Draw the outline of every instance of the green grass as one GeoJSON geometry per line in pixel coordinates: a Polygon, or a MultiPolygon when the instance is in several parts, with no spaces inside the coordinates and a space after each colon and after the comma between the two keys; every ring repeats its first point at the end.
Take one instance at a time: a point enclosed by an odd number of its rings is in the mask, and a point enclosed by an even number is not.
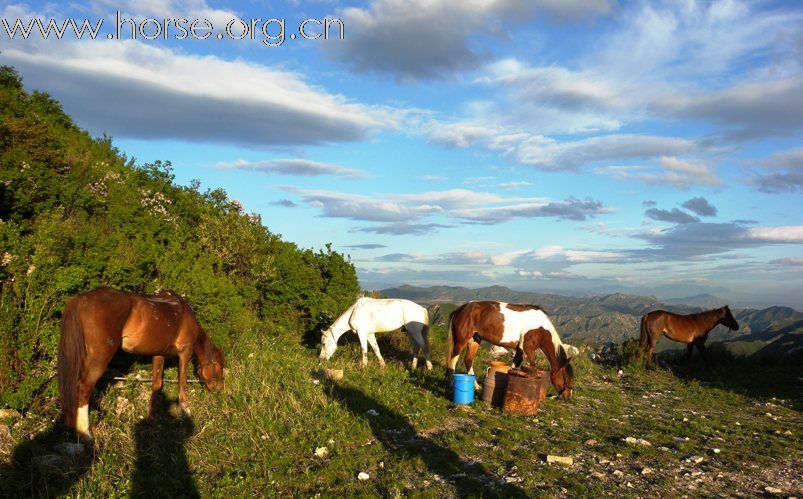
{"type": "MultiPolygon", "coordinates": [[[[466,409],[454,407],[445,395],[442,359],[445,331],[434,327],[435,370],[410,372],[408,340],[400,333],[380,336],[380,345],[389,365],[381,370],[371,354],[366,370],[359,367],[359,348],[355,338],[345,339],[327,366],[345,370],[343,381],[315,383],[313,375],[319,366],[316,351],[282,331],[265,336],[255,344],[229,354],[225,393],[208,393],[195,385],[190,397],[191,419],[178,417],[175,408],[176,384],[167,384],[159,423],[145,422],[150,385],[130,381],[97,394],[91,416],[95,443],[90,453],[49,468],[33,463],[68,437],[53,421],[59,414],[54,399],[45,399],[11,429],[14,440],[0,472],[0,495],[130,496],[242,496],[259,495],[330,496],[361,495],[481,496],[627,495],[699,495],[762,494],[768,484],[792,495],[801,495],[801,368],[797,365],[765,365],[740,361],[713,352],[715,366],[709,370],[680,358],[671,358],[666,368],[623,367],[592,364],[585,354],[576,357],[575,398],[569,403],[548,397],[535,417],[510,416],[477,403],[466,409]],[[546,464],[547,453],[574,458],[573,466],[546,464]],[[625,437],[649,440],[650,446],[627,444],[625,437]],[[329,452],[323,459],[314,455],[316,447],[327,447],[329,452]],[[686,461],[691,455],[704,458],[698,465],[686,461]],[[358,481],[359,472],[369,473],[370,480],[358,481]]],[[[486,350],[482,349],[476,366],[487,366],[486,350]]],[[[167,377],[176,378],[175,367],[167,369],[167,377]]]]}

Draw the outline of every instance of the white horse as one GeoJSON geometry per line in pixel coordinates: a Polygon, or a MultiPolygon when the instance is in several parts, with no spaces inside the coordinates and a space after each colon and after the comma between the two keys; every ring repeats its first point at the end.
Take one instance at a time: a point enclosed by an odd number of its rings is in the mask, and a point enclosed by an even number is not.
{"type": "Polygon", "coordinates": [[[348,309],[327,329],[322,332],[320,359],[327,360],[333,355],[337,347],[337,341],[344,333],[350,330],[356,332],[360,341],[362,353],[361,366],[367,366],[367,345],[370,345],[380,364],[384,366],[385,362],[381,354],[374,333],[391,331],[401,328],[405,330],[412,343],[413,356],[412,369],[417,367],[419,351],[423,350],[427,369],[432,370],[428,335],[429,325],[428,313],[426,309],[408,300],[398,299],[377,299],[364,297],[359,299],[348,309]]]}

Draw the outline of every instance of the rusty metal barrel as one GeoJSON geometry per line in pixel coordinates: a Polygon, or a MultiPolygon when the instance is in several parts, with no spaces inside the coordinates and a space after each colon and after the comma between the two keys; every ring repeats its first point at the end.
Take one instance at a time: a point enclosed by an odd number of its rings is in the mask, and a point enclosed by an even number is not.
{"type": "Polygon", "coordinates": [[[503,409],[504,413],[510,413],[522,415],[536,415],[540,401],[545,400],[548,378],[540,371],[535,371],[529,374],[519,370],[509,370],[507,378],[507,385],[504,398],[503,409]]]}
{"type": "Polygon", "coordinates": [[[492,361],[486,372],[486,375],[483,384],[482,399],[487,406],[502,407],[504,399],[505,392],[507,385],[507,373],[510,368],[506,363],[497,361],[492,361]]]}

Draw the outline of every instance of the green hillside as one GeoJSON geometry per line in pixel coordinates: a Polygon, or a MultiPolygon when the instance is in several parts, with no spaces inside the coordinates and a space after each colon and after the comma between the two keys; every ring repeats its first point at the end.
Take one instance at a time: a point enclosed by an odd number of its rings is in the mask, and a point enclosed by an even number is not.
{"type": "Polygon", "coordinates": [[[197,183],[185,188],[174,183],[169,161],[140,165],[113,147],[109,137],[93,138],[77,127],[48,94],[25,92],[13,68],[1,67],[0,76],[0,332],[0,405],[26,410],[37,394],[52,394],[56,388],[53,379],[60,313],[68,297],[103,285],[136,292],[171,289],[184,295],[215,342],[230,347],[281,326],[305,332],[337,315],[360,291],[353,265],[337,252],[302,249],[267,230],[259,216],[248,214],[221,190],[201,190],[197,183]]]}

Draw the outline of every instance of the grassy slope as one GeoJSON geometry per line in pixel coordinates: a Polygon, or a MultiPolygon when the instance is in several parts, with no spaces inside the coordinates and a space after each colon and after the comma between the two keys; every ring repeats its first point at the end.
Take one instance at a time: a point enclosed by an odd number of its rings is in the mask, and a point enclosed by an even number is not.
{"type": "MultiPolygon", "coordinates": [[[[341,346],[330,363],[346,372],[344,380],[336,384],[314,383],[311,374],[318,366],[316,351],[297,342],[280,341],[288,334],[265,336],[261,345],[229,354],[230,366],[224,394],[209,394],[196,387],[190,398],[193,420],[177,418],[172,404],[165,403],[159,425],[144,422],[150,385],[132,382],[107,387],[93,410],[94,455],[51,468],[31,464],[31,457],[49,454],[66,436],[49,422],[58,415],[54,400],[48,401],[13,426],[16,464],[0,468],[0,490],[13,495],[34,493],[80,495],[85,497],[165,494],[214,496],[277,495],[281,494],[338,496],[359,494],[484,495],[552,495],[560,493],[634,495],[643,490],[665,494],[761,494],[767,484],[800,496],[803,466],[800,367],[768,367],[755,364],[721,364],[709,372],[681,362],[671,369],[647,370],[601,366],[577,357],[575,399],[568,404],[549,397],[535,418],[509,416],[476,403],[469,410],[455,409],[442,394],[443,369],[440,360],[433,373],[407,371],[407,340],[400,334],[386,335],[381,343],[389,366],[380,371],[372,355],[368,370],[358,368],[359,348],[353,338],[341,346]],[[546,453],[574,457],[573,467],[544,463],[546,453]],[[624,437],[645,438],[652,446],[626,444],[624,437]],[[314,449],[327,446],[330,455],[315,458],[314,449]],[[355,477],[363,470],[372,477],[363,483],[355,477]],[[697,465],[685,461],[693,454],[704,459],[697,465]],[[366,413],[371,408],[380,414],[374,418],[366,413]]],[[[444,328],[434,328],[433,352],[443,352],[444,328]]],[[[177,397],[174,383],[165,389],[169,402],[177,397]]],[[[166,374],[175,379],[174,366],[166,374]]]]}

